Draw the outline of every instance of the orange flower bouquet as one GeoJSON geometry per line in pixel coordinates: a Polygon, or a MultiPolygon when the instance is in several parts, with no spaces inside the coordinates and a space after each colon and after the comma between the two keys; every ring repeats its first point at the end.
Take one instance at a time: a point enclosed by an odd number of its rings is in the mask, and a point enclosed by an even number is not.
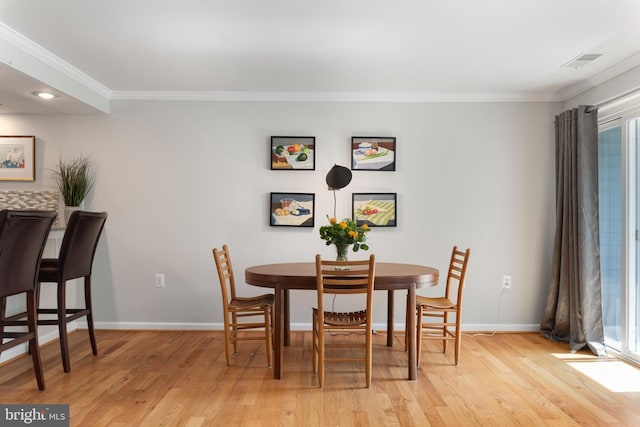
{"type": "MultiPolygon", "coordinates": [[[[349,246],[353,245],[353,251],[356,252],[360,250],[368,250],[366,233],[371,229],[366,225],[358,226],[356,222],[350,218],[346,218],[339,222],[334,218],[328,218],[330,225],[320,226],[320,238],[326,241],[326,245],[336,245],[339,256],[341,249],[346,250],[349,246]]],[[[346,259],[346,251],[344,254],[346,259]]]]}

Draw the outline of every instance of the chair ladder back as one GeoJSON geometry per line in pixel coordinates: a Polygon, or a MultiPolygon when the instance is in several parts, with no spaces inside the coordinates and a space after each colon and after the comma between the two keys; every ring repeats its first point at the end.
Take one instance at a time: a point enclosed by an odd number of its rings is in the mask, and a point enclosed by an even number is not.
{"type": "Polygon", "coordinates": [[[375,274],[375,256],[371,254],[368,260],[356,261],[324,261],[318,253],[316,260],[317,306],[312,312],[313,370],[318,373],[318,382],[321,389],[324,383],[324,370],[325,362],[334,362],[359,361],[365,363],[366,386],[370,387],[372,364],[372,304],[375,274]],[[324,311],[324,297],[328,294],[366,294],[366,309],[344,312],[324,311]],[[348,342],[325,342],[325,333],[344,330],[359,331],[364,335],[364,341],[348,342]],[[364,357],[357,357],[335,354],[325,354],[325,348],[348,348],[350,347],[364,349],[364,357]]]}
{"type": "Polygon", "coordinates": [[[459,250],[455,245],[452,251],[448,270],[446,287],[445,292],[445,297],[451,300],[451,294],[453,286],[453,282],[455,281],[457,292],[457,297],[458,305],[461,298],[464,284],[464,279],[466,274],[466,270],[470,249],[463,251],[459,250]]]}
{"type": "Polygon", "coordinates": [[[236,298],[234,273],[227,245],[223,245],[222,252],[216,248],[213,249],[213,254],[216,265],[222,293],[223,300],[225,307],[232,300],[236,298]]]}
{"type": "Polygon", "coordinates": [[[225,356],[227,365],[231,366],[232,349],[234,354],[238,353],[238,341],[245,341],[264,340],[268,366],[271,366],[272,356],[272,322],[274,299],[274,294],[267,294],[254,297],[236,297],[234,273],[227,244],[224,244],[221,251],[214,247],[212,251],[221,288],[222,294],[223,317],[225,341],[225,356]],[[245,331],[250,331],[257,329],[263,329],[263,337],[256,335],[244,334],[245,331]],[[261,315],[265,321],[245,321],[246,318],[252,318],[261,315]]]}
{"type": "Polygon", "coordinates": [[[420,366],[421,357],[422,341],[424,339],[441,341],[443,354],[447,352],[447,342],[452,339],[455,344],[455,365],[458,365],[460,353],[462,335],[461,330],[462,304],[463,292],[468,263],[471,250],[467,249],[463,251],[454,246],[452,250],[448,271],[445,294],[444,298],[417,297],[417,326],[416,330],[417,336],[417,365],[420,366]],[[450,296],[454,282],[457,286],[457,297],[454,301],[450,296]],[[455,316],[450,320],[449,315],[455,316]]]}
{"type": "Polygon", "coordinates": [[[462,304],[463,294],[463,290],[466,280],[466,276],[469,259],[470,254],[471,250],[467,248],[464,254],[464,260],[459,282],[457,304],[460,310],[462,304]]]}
{"type": "MultiPolygon", "coordinates": [[[[364,260],[340,262],[338,261],[322,260],[319,254],[316,257],[316,268],[317,286],[319,311],[324,311],[322,294],[367,294],[371,295],[374,287],[375,267],[375,255],[371,255],[370,259],[364,260]],[[344,266],[345,264],[349,269],[341,270],[336,270],[336,266],[344,266]]],[[[367,309],[371,311],[371,302],[368,297],[367,304],[367,309]]]]}

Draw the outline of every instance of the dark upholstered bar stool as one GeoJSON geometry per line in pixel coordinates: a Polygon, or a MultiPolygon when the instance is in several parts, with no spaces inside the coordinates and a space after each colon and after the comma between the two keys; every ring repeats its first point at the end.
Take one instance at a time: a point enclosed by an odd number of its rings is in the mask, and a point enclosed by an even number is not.
{"type": "Polygon", "coordinates": [[[41,391],[45,389],[45,383],[39,349],[37,333],[37,304],[36,297],[37,277],[42,255],[50,229],[56,216],[55,212],[25,211],[0,211],[0,352],[28,342],[38,387],[41,391]],[[26,321],[27,331],[7,332],[2,321],[5,316],[7,296],[26,294],[26,321]]]}
{"type": "Polygon", "coordinates": [[[43,283],[55,283],[57,287],[57,309],[38,308],[38,314],[56,314],[56,319],[38,319],[38,325],[58,325],[59,330],[61,353],[64,372],[70,372],[70,361],[67,334],[67,324],[81,317],[86,316],[90,340],[93,354],[97,355],[97,350],[93,322],[91,296],[91,275],[94,256],[100,236],[107,218],[107,212],[74,211],[71,215],[68,223],[60,250],[59,259],[42,258],[38,279],[39,287],[43,283]],[[77,278],[84,278],[84,294],[85,304],[83,308],[66,308],[66,282],[77,278]]]}
{"type": "MultiPolygon", "coordinates": [[[[107,217],[107,212],[74,211],[71,215],[65,231],[58,258],[43,258],[39,268],[37,293],[39,301],[40,288],[43,283],[52,283],[57,285],[57,308],[40,308],[38,300],[38,325],[58,325],[63,368],[65,372],[70,372],[70,362],[67,329],[67,324],[82,317],[86,316],[90,340],[93,354],[98,355],[93,323],[91,297],[91,276],[93,260],[99,239],[107,217]],[[78,308],[66,308],[66,282],[78,278],[84,278],[84,307],[78,308]],[[55,318],[43,318],[43,315],[55,315],[55,318]]],[[[7,318],[5,325],[24,325],[25,312],[7,318]]]]}

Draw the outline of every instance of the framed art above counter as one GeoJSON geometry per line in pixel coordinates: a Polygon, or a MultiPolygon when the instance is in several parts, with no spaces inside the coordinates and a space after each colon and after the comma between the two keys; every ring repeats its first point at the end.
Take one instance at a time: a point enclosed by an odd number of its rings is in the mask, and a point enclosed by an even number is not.
{"type": "Polygon", "coordinates": [[[35,136],[0,136],[0,181],[35,181],[35,136]]]}

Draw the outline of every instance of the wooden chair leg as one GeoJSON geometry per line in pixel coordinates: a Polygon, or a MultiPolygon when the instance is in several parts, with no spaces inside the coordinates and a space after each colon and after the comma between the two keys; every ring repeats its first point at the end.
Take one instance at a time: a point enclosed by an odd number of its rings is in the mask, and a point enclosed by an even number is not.
{"type": "Polygon", "coordinates": [[[460,319],[459,312],[457,312],[456,315],[456,329],[455,334],[456,332],[455,345],[455,365],[458,365],[459,361],[459,357],[461,345],[461,338],[460,319]]]}
{"type": "Polygon", "coordinates": [[[370,388],[372,373],[372,329],[367,328],[366,345],[366,353],[365,360],[366,364],[365,368],[366,382],[366,388],[370,388]]]}
{"type": "Polygon", "coordinates": [[[422,336],[423,314],[423,307],[419,306],[417,309],[416,330],[416,356],[417,366],[420,367],[422,348],[422,336]]]}
{"type": "Polygon", "coordinates": [[[318,325],[318,373],[319,387],[323,388],[324,381],[325,365],[325,354],[324,331],[322,325],[318,325]]]}
{"type": "Polygon", "coordinates": [[[449,334],[448,326],[446,326],[446,323],[448,323],[448,318],[449,312],[443,312],[443,324],[444,322],[443,329],[443,338],[442,342],[443,348],[443,353],[445,353],[446,355],[447,350],[447,346],[448,342],[447,338],[449,334]]]}
{"type": "MultiPolygon", "coordinates": [[[[238,336],[238,332],[237,325],[238,325],[237,314],[234,312],[231,313],[232,319],[232,327],[231,336],[234,338],[238,336]]],[[[238,353],[237,344],[238,346],[238,341],[234,339],[232,339],[233,345],[233,351],[234,355],[238,353]]]]}
{"type": "Polygon", "coordinates": [[[316,373],[318,368],[318,350],[317,333],[316,314],[313,310],[312,317],[312,358],[313,372],[316,373]]]}
{"type": "Polygon", "coordinates": [[[269,306],[266,306],[264,310],[265,330],[265,336],[267,357],[268,367],[272,367],[272,348],[271,335],[272,337],[270,321],[271,315],[270,311],[271,311],[269,306]]]}
{"type": "Polygon", "coordinates": [[[231,352],[230,331],[229,318],[229,314],[225,308],[224,317],[224,334],[225,354],[227,366],[231,366],[231,352]]]}
{"type": "Polygon", "coordinates": [[[405,335],[404,339],[405,351],[406,353],[408,350],[408,334],[412,332],[408,330],[409,318],[410,313],[409,310],[406,310],[405,315],[405,335]]]}

